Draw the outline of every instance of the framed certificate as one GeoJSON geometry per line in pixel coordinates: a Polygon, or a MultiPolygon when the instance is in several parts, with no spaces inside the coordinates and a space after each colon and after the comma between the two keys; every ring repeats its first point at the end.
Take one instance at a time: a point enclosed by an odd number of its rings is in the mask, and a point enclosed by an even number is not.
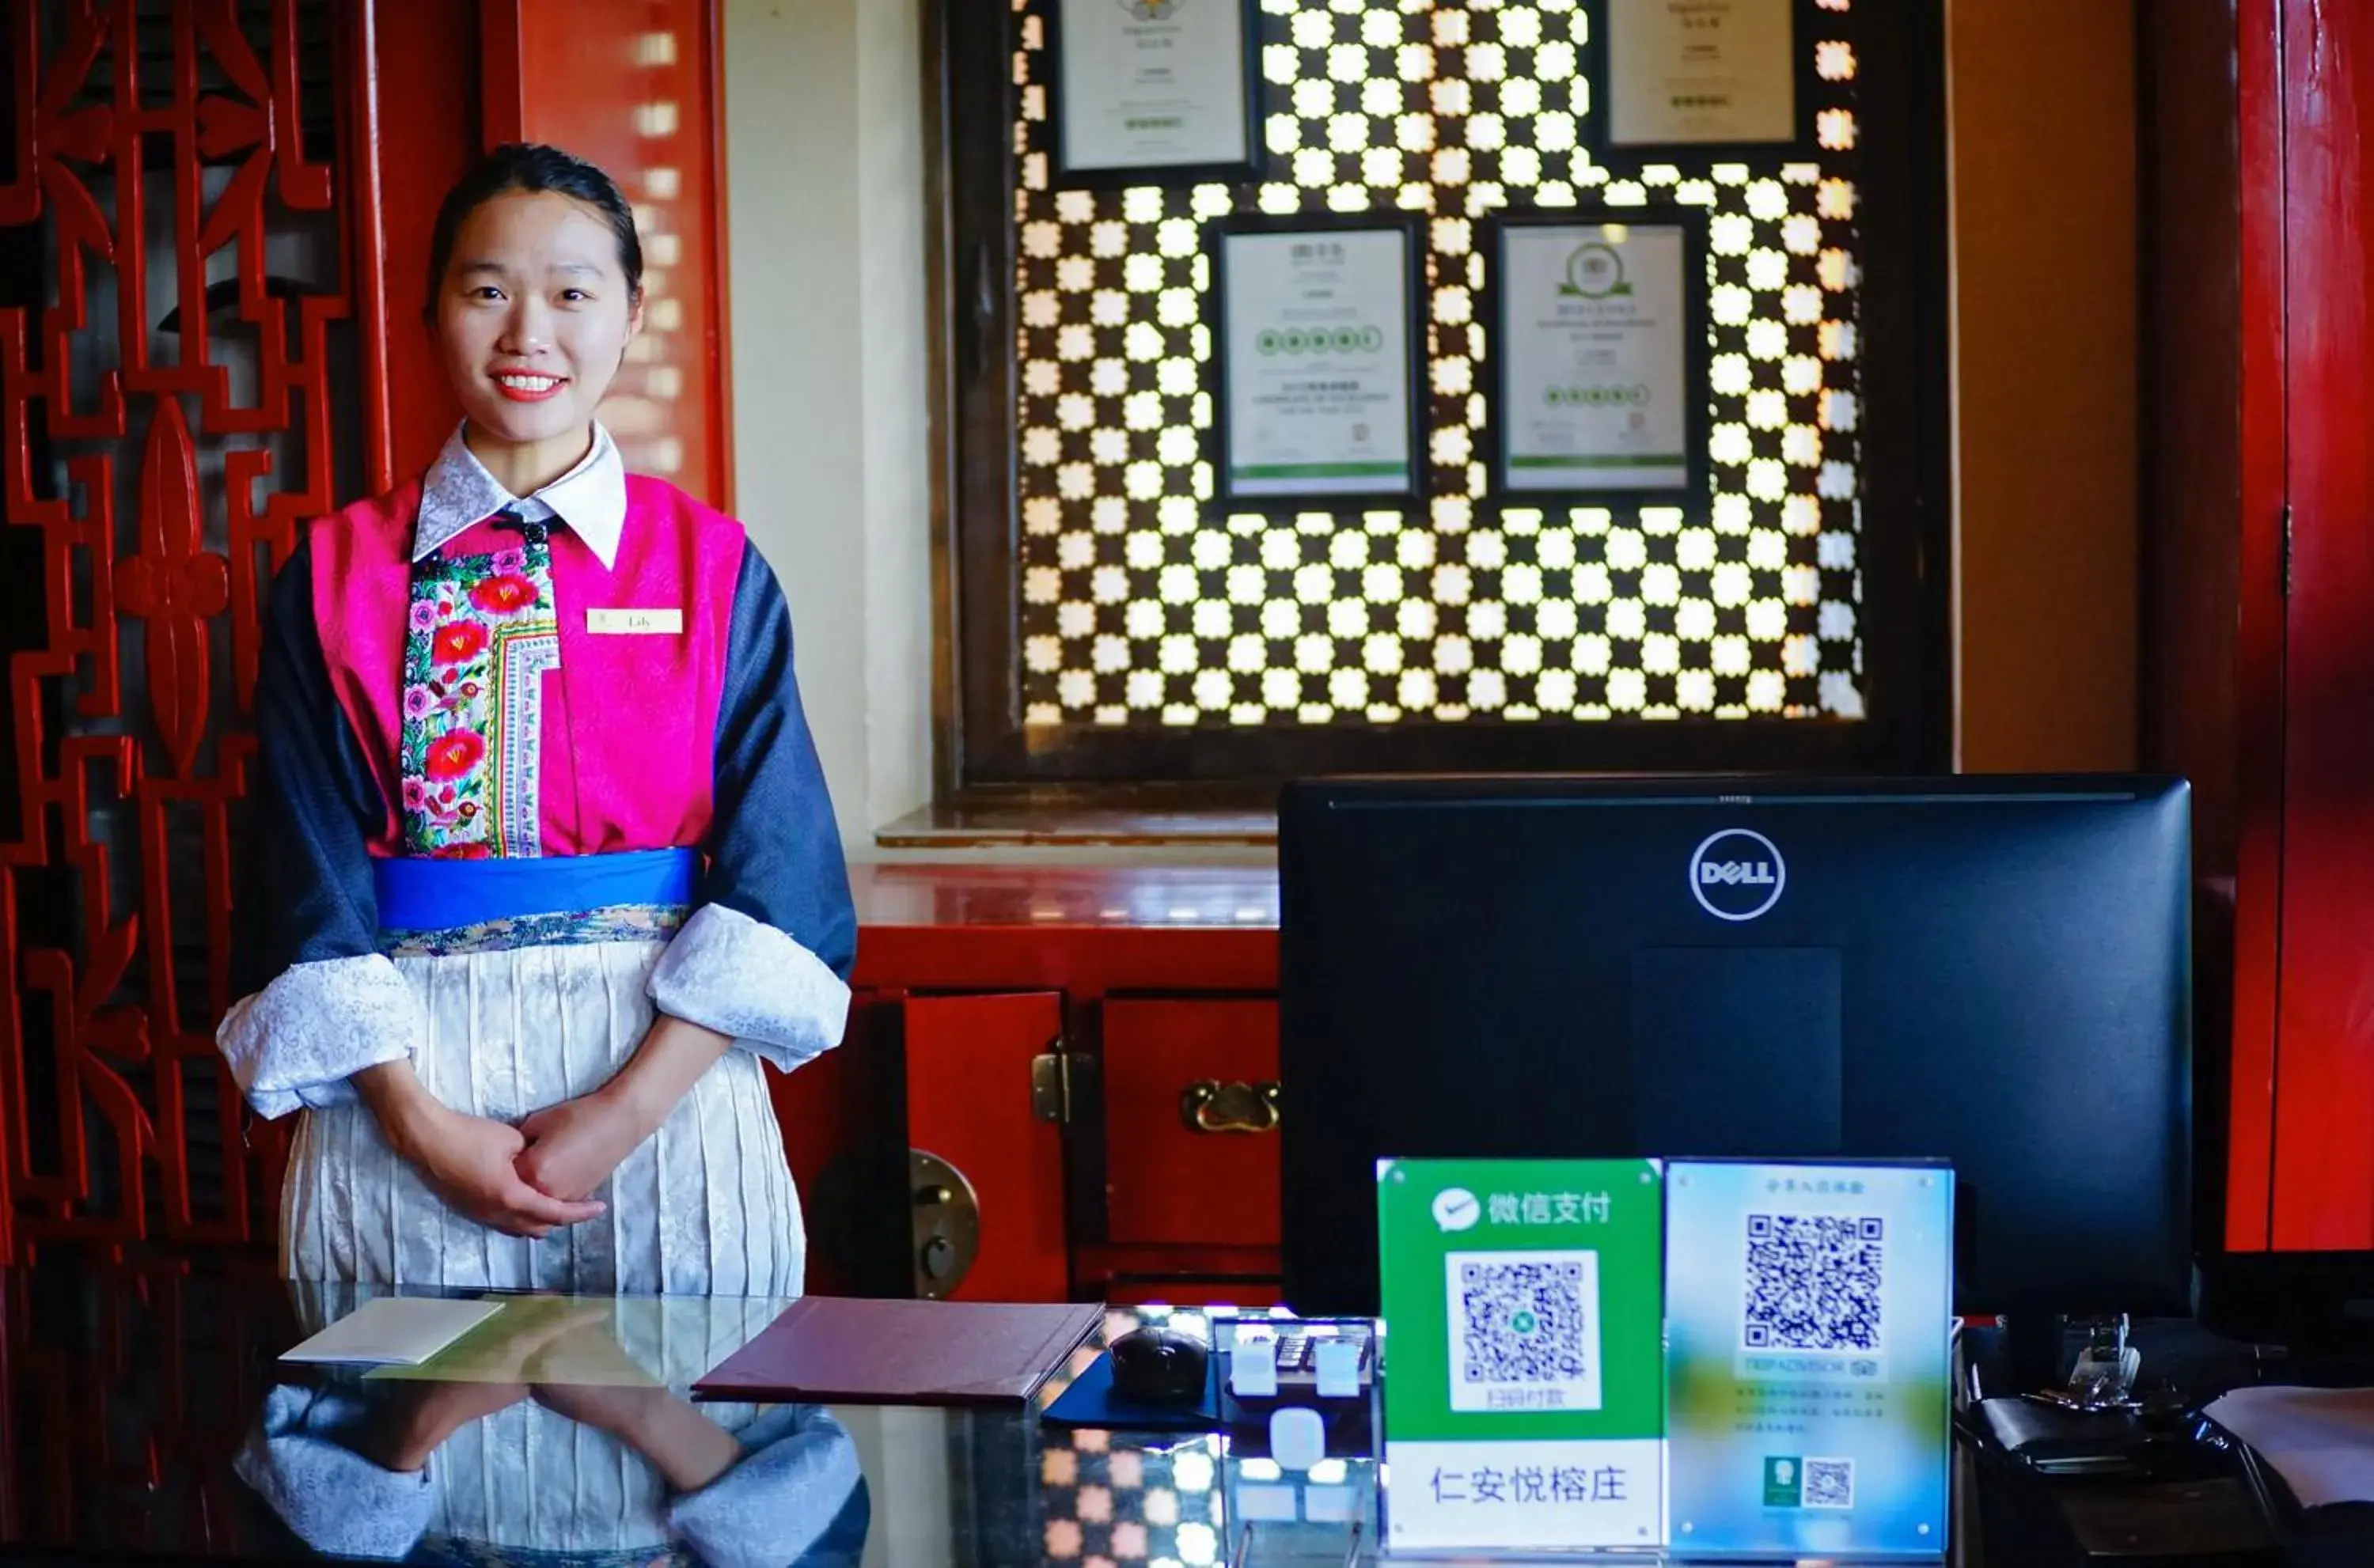
{"type": "Polygon", "coordinates": [[[1211,230],[1215,357],[1219,382],[1213,444],[1216,496],[1223,505],[1240,509],[1300,508],[1320,500],[1396,501],[1422,495],[1427,451],[1421,398],[1423,256],[1419,220],[1355,216],[1238,217],[1211,230]]]}
{"type": "Polygon", "coordinates": [[[1058,183],[1091,187],[1242,181],[1259,178],[1261,142],[1257,0],[1046,0],[1053,88],[1052,135],[1058,183]]]}
{"type": "Polygon", "coordinates": [[[1809,0],[1590,0],[1591,71],[1595,111],[1585,119],[1598,152],[1619,162],[1682,153],[1743,158],[1787,155],[1814,145],[1812,122],[1817,85],[1812,78],[1812,42],[1816,24],[1806,13],[1809,0]]]}
{"type": "Polygon", "coordinates": [[[1485,318],[1491,325],[1492,406],[1486,447],[1497,493],[1505,500],[1679,505],[1703,511],[1709,483],[1706,216],[1698,208],[1583,209],[1498,217],[1487,226],[1485,318]]]}

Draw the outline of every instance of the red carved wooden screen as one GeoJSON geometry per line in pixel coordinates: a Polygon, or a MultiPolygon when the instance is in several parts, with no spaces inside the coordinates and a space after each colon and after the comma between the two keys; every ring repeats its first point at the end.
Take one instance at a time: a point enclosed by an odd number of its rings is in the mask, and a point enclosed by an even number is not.
{"type": "Polygon", "coordinates": [[[228,996],[234,825],[253,743],[245,730],[262,598],[300,521],[387,476],[386,398],[361,396],[382,369],[383,300],[358,296],[354,211],[372,205],[373,170],[351,150],[375,146],[370,5],[347,0],[10,0],[7,152],[0,189],[0,464],[6,470],[0,587],[8,733],[0,747],[0,1255],[54,1240],[233,1242],[268,1235],[276,1138],[243,1119],[211,1037],[228,996]]]}
{"type": "Polygon", "coordinates": [[[298,1329],[287,1293],[276,1284],[240,1274],[190,1278],[170,1260],[133,1268],[94,1270],[70,1291],[21,1271],[0,1279],[0,1376],[12,1396],[0,1421],[0,1537],[20,1550],[30,1542],[72,1542],[95,1556],[133,1560],[161,1555],[259,1561],[273,1544],[256,1527],[270,1518],[232,1469],[264,1401],[270,1373],[253,1356],[259,1341],[287,1343],[298,1329]]]}

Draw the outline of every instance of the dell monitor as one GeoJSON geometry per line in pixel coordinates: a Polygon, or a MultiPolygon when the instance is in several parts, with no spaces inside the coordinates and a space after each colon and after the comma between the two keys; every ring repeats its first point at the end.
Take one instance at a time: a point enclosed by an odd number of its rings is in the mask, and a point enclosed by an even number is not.
{"type": "Polygon", "coordinates": [[[1966,777],[1932,780],[1604,780],[1545,778],[1318,780],[1288,787],[1279,814],[1284,1294],[1302,1313],[1373,1313],[1378,1305],[1375,1171],[1380,1157],[1945,1158],[1957,1172],[1957,1308],[1967,1314],[2183,1312],[2191,1282],[2189,790],[2180,780],[1966,777]]]}

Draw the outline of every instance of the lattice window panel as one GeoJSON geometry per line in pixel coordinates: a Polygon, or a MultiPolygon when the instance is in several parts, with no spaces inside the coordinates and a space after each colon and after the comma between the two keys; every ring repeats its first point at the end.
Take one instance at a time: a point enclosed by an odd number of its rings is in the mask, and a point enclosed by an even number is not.
{"type": "Polygon", "coordinates": [[[1820,159],[1766,170],[1707,160],[1614,174],[1581,147],[1592,104],[1582,67],[1590,18],[1575,0],[1263,0],[1262,52],[1268,182],[1097,193],[1052,189],[1046,0],[1010,0],[1018,18],[1017,167],[1021,681],[1026,725],[1252,727],[1863,715],[1859,539],[1855,47],[1851,0],[1823,0],[1810,38],[1820,159]],[[1652,200],[1697,205],[1710,213],[1711,518],[1687,526],[1675,508],[1498,509],[1477,451],[1490,372],[1475,304],[1485,269],[1476,219],[1506,206],[1639,205],[1652,200]],[[1206,223],[1231,213],[1426,212],[1431,435],[1429,503],[1422,509],[1223,516],[1210,505],[1206,223]]]}

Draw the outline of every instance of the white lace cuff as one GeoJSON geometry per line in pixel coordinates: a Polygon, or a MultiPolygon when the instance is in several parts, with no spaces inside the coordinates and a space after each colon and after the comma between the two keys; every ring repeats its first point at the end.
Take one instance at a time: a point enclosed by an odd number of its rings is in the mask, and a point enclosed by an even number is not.
{"type": "Polygon", "coordinates": [[[652,974],[648,990],[659,1011],[735,1037],[735,1043],[786,1071],[839,1043],[847,1022],[850,989],[813,952],[782,930],[722,905],[709,904],[696,910],[670,942],[652,974]]]}
{"type": "Polygon", "coordinates": [[[362,1069],[408,1057],[422,1027],[417,1001],[391,960],[381,954],[368,954],[295,964],[261,990],[234,1003],[217,1031],[217,1041],[241,1090],[262,1117],[274,1120],[303,1106],[325,1107],[355,1099],[349,1078],[362,1069]]]}

